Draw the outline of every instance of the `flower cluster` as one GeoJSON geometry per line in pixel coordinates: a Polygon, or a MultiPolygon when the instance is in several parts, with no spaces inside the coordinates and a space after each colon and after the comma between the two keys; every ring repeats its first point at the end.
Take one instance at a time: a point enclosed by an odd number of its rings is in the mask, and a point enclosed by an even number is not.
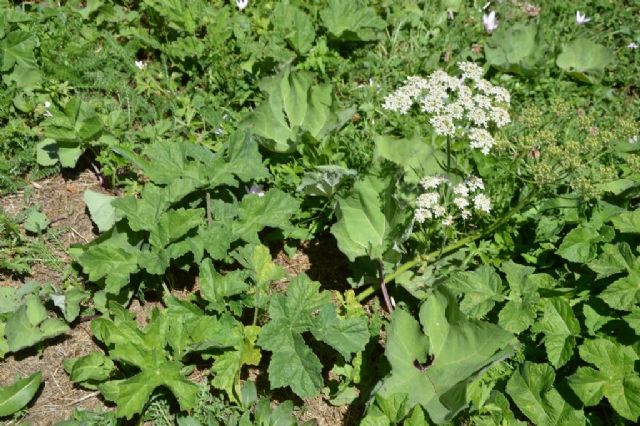
{"type": "Polygon", "coordinates": [[[501,129],[511,121],[506,107],[510,102],[510,94],[505,88],[494,85],[483,78],[483,69],[471,62],[461,62],[459,66],[461,73],[460,77],[451,76],[439,69],[426,78],[414,76],[408,77],[405,84],[386,97],[383,105],[384,109],[406,114],[414,104],[420,105],[421,111],[430,115],[430,123],[437,134],[452,137],[466,136],[470,139],[470,147],[481,150],[486,156],[495,144],[495,140],[489,131],[491,125],[501,129]]]}
{"type": "Polygon", "coordinates": [[[414,219],[421,224],[428,220],[440,219],[443,226],[452,226],[458,216],[464,220],[471,218],[473,212],[480,213],[491,213],[491,201],[483,192],[484,184],[481,178],[470,176],[462,182],[454,185],[450,180],[442,176],[426,176],[419,183],[425,191],[416,200],[416,209],[414,213],[414,219]]]}

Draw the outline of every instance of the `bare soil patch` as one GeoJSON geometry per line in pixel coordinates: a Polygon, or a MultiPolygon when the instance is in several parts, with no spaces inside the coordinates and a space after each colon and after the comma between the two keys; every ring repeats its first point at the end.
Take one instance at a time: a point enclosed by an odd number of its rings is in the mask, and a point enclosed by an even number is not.
{"type": "MultiPolygon", "coordinates": [[[[94,229],[83,200],[84,191],[88,189],[105,192],[91,172],[85,171],[67,178],[59,175],[31,184],[28,189],[0,198],[0,205],[7,214],[14,216],[35,205],[51,220],[49,238],[27,236],[35,244],[38,238],[43,238],[47,255],[34,263],[28,276],[18,277],[0,273],[0,286],[20,286],[26,281],[34,281],[44,284],[49,283],[57,288],[62,288],[64,271],[70,261],[66,251],[72,244],[89,242],[95,238],[94,229]]],[[[99,349],[94,343],[88,322],[76,321],[66,335],[42,343],[42,349],[32,348],[8,356],[0,362],[0,384],[7,385],[19,375],[23,377],[41,370],[43,384],[27,411],[27,415],[16,424],[52,425],[69,418],[74,409],[78,408],[94,410],[106,408],[96,392],[85,390],[75,386],[69,379],[63,367],[63,360],[88,354],[99,349]]]]}

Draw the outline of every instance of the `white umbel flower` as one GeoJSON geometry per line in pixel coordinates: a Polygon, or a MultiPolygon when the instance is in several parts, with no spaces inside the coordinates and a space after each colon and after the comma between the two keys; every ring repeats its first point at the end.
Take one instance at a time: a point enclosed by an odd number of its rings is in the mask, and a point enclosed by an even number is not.
{"type": "Polygon", "coordinates": [[[436,70],[426,78],[414,76],[407,77],[404,85],[385,97],[383,108],[403,115],[408,113],[414,104],[418,104],[421,111],[429,116],[429,121],[435,134],[452,138],[467,137],[471,142],[471,148],[480,149],[486,156],[494,144],[494,140],[488,129],[505,127],[511,120],[506,108],[510,101],[510,94],[505,88],[496,86],[484,79],[482,68],[471,62],[462,62],[457,65],[461,73],[460,77],[451,76],[442,70],[436,70]]]}
{"type": "Polygon", "coordinates": [[[487,130],[478,128],[474,128],[469,131],[470,146],[476,149],[480,149],[483,154],[486,155],[488,154],[495,143],[495,140],[491,134],[487,130]]]}
{"type": "Polygon", "coordinates": [[[471,176],[466,179],[465,182],[467,186],[471,192],[475,192],[477,190],[484,190],[484,184],[481,178],[475,176],[471,176]]]}
{"type": "Polygon", "coordinates": [[[242,11],[243,10],[248,6],[248,0],[236,0],[236,5],[238,9],[242,11]]]}
{"type": "Polygon", "coordinates": [[[461,184],[456,185],[453,190],[454,194],[464,197],[467,197],[469,194],[469,188],[466,183],[459,183],[461,184]]]}
{"type": "Polygon", "coordinates": [[[480,193],[476,195],[475,195],[473,199],[474,208],[479,211],[481,211],[485,213],[490,213],[491,209],[491,204],[490,200],[485,194],[481,193],[480,193]]]}
{"type": "Polygon", "coordinates": [[[440,176],[426,176],[420,180],[420,185],[426,190],[434,189],[438,187],[443,183],[447,181],[446,177],[440,176]]]}
{"type": "Polygon", "coordinates": [[[416,200],[416,204],[419,208],[426,209],[430,209],[436,206],[439,202],[440,197],[438,193],[434,192],[429,192],[420,195],[416,200]]]}
{"type": "Polygon", "coordinates": [[[134,63],[137,68],[141,70],[145,69],[147,65],[146,62],[139,60],[141,61],[136,60],[135,63],[134,63]]]}
{"type": "Polygon", "coordinates": [[[461,210],[462,210],[466,209],[469,205],[469,201],[467,198],[463,197],[456,197],[455,199],[454,197],[453,203],[461,210]]]}

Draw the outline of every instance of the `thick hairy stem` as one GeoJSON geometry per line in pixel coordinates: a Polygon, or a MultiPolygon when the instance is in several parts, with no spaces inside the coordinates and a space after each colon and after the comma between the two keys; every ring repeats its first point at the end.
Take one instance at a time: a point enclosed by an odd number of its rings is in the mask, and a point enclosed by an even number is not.
{"type": "Polygon", "coordinates": [[[393,310],[393,306],[390,299],[385,282],[384,272],[383,265],[382,261],[378,261],[378,265],[379,283],[388,312],[391,313],[393,310]]]}
{"type": "MultiPolygon", "coordinates": [[[[438,250],[425,254],[418,255],[411,260],[403,264],[391,274],[387,275],[381,283],[387,284],[392,281],[401,274],[421,263],[428,262],[432,262],[444,255],[455,251],[458,249],[487,236],[493,233],[503,225],[508,222],[511,217],[521,210],[532,199],[536,192],[535,190],[532,190],[514,207],[505,215],[483,231],[466,237],[452,243],[438,250]]],[[[375,286],[370,286],[362,291],[357,297],[357,301],[361,302],[372,295],[376,289],[375,286]]]]}

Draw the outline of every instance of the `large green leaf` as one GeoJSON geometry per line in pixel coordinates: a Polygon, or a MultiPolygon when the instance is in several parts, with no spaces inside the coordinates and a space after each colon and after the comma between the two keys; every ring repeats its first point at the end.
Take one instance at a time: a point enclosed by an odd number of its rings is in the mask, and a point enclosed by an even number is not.
{"type": "Polygon", "coordinates": [[[625,243],[613,244],[606,244],[601,247],[601,254],[595,259],[588,263],[589,268],[598,273],[598,278],[604,278],[623,271],[631,271],[635,269],[636,259],[628,243],[624,242],[625,243]]]}
{"type": "Polygon", "coordinates": [[[267,99],[255,109],[251,115],[244,121],[244,126],[251,126],[254,133],[262,138],[262,144],[272,151],[284,153],[294,151],[305,132],[318,141],[331,131],[344,124],[354,111],[350,110],[338,112],[333,98],[331,86],[323,84],[313,84],[313,74],[303,71],[291,72],[287,67],[283,72],[273,77],[263,80],[261,87],[267,94],[267,99]]]}
{"type": "MultiPolygon", "coordinates": [[[[140,329],[129,311],[116,304],[109,304],[111,319],[103,317],[92,321],[91,326],[94,336],[106,346],[110,358],[121,364],[138,367],[138,374],[122,379],[109,381],[96,385],[105,398],[118,404],[116,413],[120,417],[130,418],[141,412],[154,390],[161,386],[168,388],[176,397],[182,410],[192,409],[197,403],[199,387],[184,376],[184,367],[180,360],[191,350],[205,350],[211,347],[221,348],[232,348],[237,340],[237,334],[234,330],[236,323],[232,318],[226,322],[220,321],[216,317],[206,316],[197,306],[169,297],[165,297],[166,310],[153,312],[146,327],[140,329]]],[[[97,357],[93,360],[86,361],[88,372],[93,381],[99,382],[98,377],[104,377],[106,370],[99,363],[89,361],[99,361],[101,357],[97,357]]],[[[121,370],[126,374],[132,371],[128,368],[121,370]]],[[[77,365],[71,365],[72,372],[77,365]]]]}
{"type": "Polygon", "coordinates": [[[363,5],[361,0],[348,1],[334,0],[329,0],[327,7],[320,11],[320,16],[324,25],[332,37],[345,41],[369,41],[378,39],[383,30],[386,28],[386,22],[376,14],[375,8],[363,5]]]}
{"type": "Polygon", "coordinates": [[[560,394],[554,387],[555,374],[552,367],[546,364],[537,364],[526,361],[519,369],[513,373],[507,384],[506,391],[518,407],[536,426],[571,425],[583,425],[587,423],[583,412],[575,410],[560,394]]]}
{"type": "Polygon", "coordinates": [[[138,263],[139,251],[126,242],[121,244],[104,243],[90,246],[86,251],[79,256],[78,261],[82,268],[84,273],[89,274],[89,280],[95,282],[104,278],[106,286],[106,290],[111,293],[115,294],[128,284],[131,275],[139,270],[138,263]]]}
{"type": "Polygon", "coordinates": [[[626,233],[640,233],[640,208],[635,210],[622,212],[622,213],[611,218],[611,221],[615,229],[621,232],[626,233]]]}
{"type": "Polygon", "coordinates": [[[165,361],[156,366],[145,369],[131,378],[106,382],[98,386],[104,398],[117,404],[116,413],[118,417],[123,417],[130,419],[136,414],[140,413],[154,390],[160,386],[166,386],[177,397],[181,410],[188,410],[194,408],[198,402],[199,387],[185,378],[180,371],[181,364],[170,361],[165,361]]]}
{"type": "Polygon", "coordinates": [[[90,383],[83,383],[88,382],[103,381],[109,378],[115,368],[113,361],[108,357],[98,352],[96,352],[77,358],[72,358],[64,360],[64,369],[69,375],[71,380],[76,383],[82,383],[85,387],[92,388],[96,387],[90,383]]]}
{"type": "Polygon", "coordinates": [[[538,291],[538,282],[541,274],[537,276],[533,273],[536,268],[520,265],[510,261],[502,264],[502,270],[505,274],[510,288],[509,299],[500,312],[498,324],[505,329],[514,333],[519,333],[525,330],[533,324],[536,318],[537,304],[540,298],[538,291]]]}
{"type": "Polygon", "coordinates": [[[0,42],[0,54],[1,60],[0,71],[4,72],[8,71],[16,64],[29,68],[37,68],[34,52],[37,43],[37,39],[34,34],[25,31],[17,30],[8,33],[0,42]]]}
{"type": "Polygon", "coordinates": [[[206,258],[200,264],[199,280],[200,286],[200,292],[203,298],[213,304],[215,309],[220,310],[224,310],[224,298],[236,295],[246,291],[249,287],[246,281],[248,274],[244,271],[236,270],[223,275],[217,272],[214,268],[211,259],[206,258]]]}
{"type": "Polygon", "coordinates": [[[596,255],[597,243],[603,240],[600,230],[590,226],[579,226],[571,231],[566,235],[556,253],[568,261],[579,263],[586,263],[593,259],[596,255]]]}
{"type": "Polygon", "coordinates": [[[534,331],[544,333],[544,343],[549,361],[556,368],[563,366],[572,356],[576,343],[576,337],[580,335],[580,325],[570,305],[565,299],[559,297],[555,297],[550,299],[544,299],[542,305],[544,314],[542,319],[535,324],[533,328],[534,331]]]}
{"type": "Polygon", "coordinates": [[[238,216],[237,220],[232,223],[232,231],[234,236],[248,242],[257,244],[260,242],[257,233],[267,226],[287,230],[291,229],[290,218],[299,210],[299,203],[295,198],[278,189],[271,189],[262,196],[254,195],[250,194],[245,196],[238,205],[237,212],[238,216]]]}
{"type": "Polygon", "coordinates": [[[300,397],[313,397],[321,390],[323,382],[321,374],[322,366],[318,358],[305,343],[301,333],[311,331],[315,338],[328,344],[345,356],[363,350],[370,337],[365,317],[338,318],[335,307],[332,305],[329,293],[319,291],[319,283],[312,281],[304,274],[299,274],[289,285],[286,295],[278,294],[272,296],[269,311],[270,321],[262,328],[258,341],[260,346],[273,352],[269,369],[269,378],[272,388],[288,386],[300,397]]]}
{"type": "Polygon", "coordinates": [[[116,213],[115,208],[110,204],[116,197],[100,193],[90,190],[86,190],[83,197],[85,203],[89,211],[92,220],[96,225],[101,233],[110,229],[116,223],[116,213]]]}
{"type": "Polygon", "coordinates": [[[578,38],[564,45],[561,53],[556,60],[556,64],[563,70],[578,80],[589,83],[596,83],[600,81],[604,75],[604,69],[614,60],[614,54],[610,49],[585,38],[578,38]]]}
{"type": "Polygon", "coordinates": [[[226,392],[230,399],[238,402],[241,395],[240,380],[240,376],[241,370],[244,365],[258,365],[261,359],[261,352],[255,345],[257,339],[261,328],[257,326],[239,326],[240,333],[237,341],[233,349],[225,352],[221,355],[215,357],[215,361],[211,370],[214,375],[212,382],[213,386],[226,392]]]}
{"type": "Polygon", "coordinates": [[[400,393],[408,393],[410,406],[418,404],[425,408],[431,419],[437,423],[443,423],[451,419],[467,405],[466,393],[467,383],[490,365],[509,356],[517,342],[514,336],[497,326],[486,322],[467,319],[459,310],[454,299],[446,290],[438,288],[420,308],[420,321],[423,329],[422,333],[417,321],[404,311],[396,310],[393,314],[385,353],[392,369],[390,375],[384,379],[379,392],[384,396],[400,393]]]}
{"type": "Polygon", "coordinates": [[[25,304],[16,310],[8,319],[5,326],[5,335],[9,351],[14,352],[31,346],[44,340],[57,336],[66,332],[69,328],[64,321],[54,318],[49,318],[46,309],[43,305],[38,296],[32,294],[25,297],[25,304]]]}
{"type": "Polygon", "coordinates": [[[500,276],[489,266],[484,265],[472,272],[457,272],[452,275],[450,283],[451,288],[464,294],[464,296],[460,304],[460,308],[462,312],[471,317],[477,319],[481,318],[489,312],[497,302],[504,300],[504,287],[500,276]]]}
{"type": "Polygon", "coordinates": [[[155,225],[151,230],[149,237],[149,242],[153,245],[159,248],[163,248],[181,238],[190,230],[201,224],[204,220],[204,209],[187,209],[181,208],[168,211],[162,214],[155,225]]]}
{"type": "Polygon", "coordinates": [[[640,378],[635,370],[635,364],[639,358],[635,350],[629,346],[625,346],[610,340],[600,338],[586,341],[579,349],[580,357],[585,361],[596,366],[597,370],[590,367],[579,367],[575,374],[569,377],[568,381],[571,388],[586,406],[593,406],[598,404],[604,395],[612,406],[623,418],[636,422],[640,414],[640,378]]]}
{"type": "Polygon", "coordinates": [[[28,404],[32,399],[40,387],[42,374],[39,371],[23,379],[16,380],[14,383],[6,387],[0,387],[0,417],[8,416],[17,412],[28,404]]]}
{"type": "Polygon", "coordinates": [[[537,25],[527,25],[523,23],[516,23],[516,24],[502,27],[489,39],[484,49],[485,56],[488,63],[504,72],[514,73],[527,76],[533,75],[539,69],[543,59],[545,51],[537,25]]]}
{"type": "Polygon", "coordinates": [[[384,135],[386,136],[378,135],[374,138],[375,144],[375,155],[379,156],[395,163],[404,169],[404,179],[410,183],[418,183],[423,176],[437,175],[444,172],[440,165],[446,162],[445,154],[438,150],[430,143],[418,135],[408,138],[396,138],[392,136],[384,135]]]}
{"type": "Polygon", "coordinates": [[[296,6],[283,2],[277,4],[272,13],[272,18],[274,26],[277,31],[282,33],[284,38],[298,54],[302,55],[306,53],[311,49],[315,36],[314,28],[310,18],[306,13],[296,6]]]}
{"type": "Polygon", "coordinates": [[[382,259],[383,255],[401,241],[404,235],[407,211],[401,209],[391,190],[391,186],[385,182],[370,176],[356,183],[352,191],[345,197],[338,198],[338,206],[336,210],[337,222],[332,226],[331,231],[336,238],[341,251],[353,262],[357,257],[366,256],[375,259],[382,259]]]}
{"type": "Polygon", "coordinates": [[[635,257],[628,243],[624,242],[615,245],[609,244],[604,245],[602,249],[602,254],[596,259],[588,264],[590,268],[599,273],[599,277],[605,277],[622,272],[628,273],[611,283],[598,296],[613,308],[626,311],[630,311],[640,303],[640,287],[637,285],[640,280],[640,259],[635,257]]]}
{"type": "MultiPolygon", "coordinates": [[[[103,129],[103,125],[100,118],[89,104],[74,96],[62,107],[57,105],[51,109],[52,117],[43,123],[45,137],[55,141],[57,145],[57,155],[62,166],[65,167],[74,167],[86,144],[98,139],[103,129]]],[[[54,157],[49,158],[52,162],[54,157]]],[[[48,152],[53,150],[50,147],[48,152]]]]}

